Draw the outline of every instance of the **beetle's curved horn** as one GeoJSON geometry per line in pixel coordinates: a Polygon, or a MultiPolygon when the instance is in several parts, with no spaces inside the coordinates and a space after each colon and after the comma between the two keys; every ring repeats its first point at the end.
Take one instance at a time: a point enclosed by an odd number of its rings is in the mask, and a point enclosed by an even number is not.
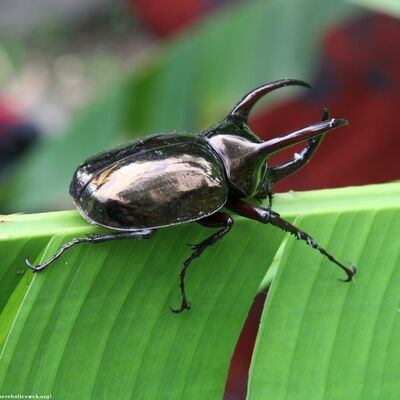
{"type": "Polygon", "coordinates": [[[266,158],[286,148],[306,140],[317,137],[343,125],[347,125],[348,121],[344,119],[337,119],[333,118],[328,120],[319,122],[288,134],[274,138],[259,144],[256,153],[265,157],[266,158]]]}
{"type": "Polygon", "coordinates": [[[263,85],[253,90],[245,95],[234,107],[227,117],[228,119],[234,117],[238,117],[247,121],[247,120],[252,109],[257,102],[259,100],[264,96],[274,90],[282,87],[287,86],[296,85],[310,88],[309,84],[301,80],[289,79],[283,79],[268,83],[263,85]]]}
{"type": "MultiPolygon", "coordinates": [[[[321,134],[320,136],[308,139],[308,143],[306,147],[294,158],[284,163],[279,164],[268,168],[269,174],[270,184],[273,185],[278,181],[296,172],[300,169],[304,167],[311,159],[315,153],[325,136],[325,134],[321,134]]],[[[328,109],[324,108],[323,114],[322,121],[330,120],[330,115],[328,109]]]]}

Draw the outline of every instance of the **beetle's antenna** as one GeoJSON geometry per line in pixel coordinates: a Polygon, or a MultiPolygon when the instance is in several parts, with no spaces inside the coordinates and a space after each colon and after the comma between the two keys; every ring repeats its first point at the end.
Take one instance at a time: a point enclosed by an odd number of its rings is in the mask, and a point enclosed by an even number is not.
{"type": "Polygon", "coordinates": [[[248,93],[236,104],[232,110],[228,115],[227,118],[239,118],[247,122],[250,113],[255,104],[264,96],[274,90],[283,87],[287,86],[296,85],[310,88],[311,86],[307,83],[301,80],[289,79],[282,79],[261,86],[255,89],[248,93]]]}
{"type": "Polygon", "coordinates": [[[348,121],[344,119],[336,119],[334,118],[329,120],[319,122],[288,134],[271,139],[260,144],[258,146],[257,154],[265,156],[266,158],[286,148],[306,140],[317,137],[343,125],[347,125],[348,121]]]}

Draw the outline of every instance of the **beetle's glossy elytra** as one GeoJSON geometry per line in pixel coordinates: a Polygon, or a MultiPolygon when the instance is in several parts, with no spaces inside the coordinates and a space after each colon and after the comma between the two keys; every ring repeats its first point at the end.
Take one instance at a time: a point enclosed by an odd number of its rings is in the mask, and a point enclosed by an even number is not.
{"type": "Polygon", "coordinates": [[[185,273],[192,261],[229,232],[233,225],[233,220],[230,215],[219,210],[223,207],[236,213],[263,223],[268,223],[292,234],[317,250],[342,269],[347,275],[346,281],[351,281],[355,271],[355,266],[346,267],[338,261],[307,234],[283,219],[271,209],[274,183],[298,171],[309,162],[327,132],[346,124],[347,120],[330,118],[326,109],[322,120],[306,127],[263,142],[249,127],[247,122],[250,111],[259,99],[273,90],[290,85],[310,86],[304,82],[291,79],[284,79],[260,86],[243,97],[234,107],[224,120],[198,134],[179,133],[175,132],[163,133],[129,143],[91,157],[79,166],[73,176],[70,187],[70,193],[82,215],[91,223],[110,228],[115,232],[101,234],[75,239],[63,245],[53,257],[40,265],[34,266],[26,259],[26,264],[35,271],[43,270],[69,248],[81,242],[98,243],[108,240],[150,238],[158,228],[193,221],[208,227],[221,228],[215,233],[192,248],[193,252],[184,262],[180,275],[180,285],[182,298],[181,307],[172,311],[179,312],[190,308],[185,289],[185,273]],[[307,140],[305,149],[288,162],[270,167],[268,163],[268,158],[285,148],[307,140]],[[262,199],[269,197],[269,208],[256,206],[242,200],[254,198],[262,199]]]}
{"type": "Polygon", "coordinates": [[[217,155],[203,138],[192,135],[175,133],[168,135],[164,134],[129,143],[114,154],[112,159],[104,159],[104,153],[88,160],[76,170],[70,189],[70,193],[81,212],[90,222],[118,230],[151,229],[197,220],[212,214],[222,207],[226,202],[228,193],[223,167],[217,155]],[[175,151],[179,147],[180,155],[175,151]]]}

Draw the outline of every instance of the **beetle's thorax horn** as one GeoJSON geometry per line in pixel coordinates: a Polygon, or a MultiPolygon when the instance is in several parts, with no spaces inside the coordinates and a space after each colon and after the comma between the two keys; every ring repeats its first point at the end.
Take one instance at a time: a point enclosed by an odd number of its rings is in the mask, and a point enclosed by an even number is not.
{"type": "Polygon", "coordinates": [[[255,89],[248,93],[236,104],[227,117],[229,119],[238,119],[247,122],[250,113],[252,109],[255,105],[262,97],[271,92],[281,87],[297,85],[297,86],[310,87],[310,85],[304,81],[292,79],[282,79],[261,86],[255,89]]]}
{"type": "Polygon", "coordinates": [[[266,158],[286,148],[312,138],[315,138],[343,125],[347,125],[347,120],[343,119],[331,119],[319,122],[288,134],[271,139],[258,145],[257,154],[266,158]]]}
{"type": "MultiPolygon", "coordinates": [[[[327,119],[294,132],[278,137],[272,139],[257,145],[256,155],[261,158],[265,159],[279,151],[296,144],[322,135],[327,132],[348,123],[343,119],[327,119]]],[[[282,79],[260,86],[247,94],[236,104],[228,115],[226,119],[234,121],[238,124],[247,126],[248,118],[251,111],[257,102],[264,96],[274,90],[283,87],[297,85],[297,86],[310,87],[310,85],[303,81],[292,79],[282,79]]]]}

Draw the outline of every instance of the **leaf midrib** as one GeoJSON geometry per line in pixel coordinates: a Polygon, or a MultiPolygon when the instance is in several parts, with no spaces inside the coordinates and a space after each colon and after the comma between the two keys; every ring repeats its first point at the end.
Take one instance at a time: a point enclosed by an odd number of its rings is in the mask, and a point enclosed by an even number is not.
{"type": "MultiPolygon", "coordinates": [[[[286,218],[294,217],[299,215],[303,216],[336,212],[342,212],[358,210],[364,210],[387,209],[397,207],[400,194],[400,182],[333,189],[326,189],[313,191],[280,193],[275,195],[274,210],[286,218]]],[[[0,216],[0,240],[14,239],[24,237],[53,236],[59,234],[71,234],[82,235],[97,232],[104,231],[105,229],[87,223],[76,210],[49,212],[37,214],[15,214],[8,216],[0,216]]]]}

